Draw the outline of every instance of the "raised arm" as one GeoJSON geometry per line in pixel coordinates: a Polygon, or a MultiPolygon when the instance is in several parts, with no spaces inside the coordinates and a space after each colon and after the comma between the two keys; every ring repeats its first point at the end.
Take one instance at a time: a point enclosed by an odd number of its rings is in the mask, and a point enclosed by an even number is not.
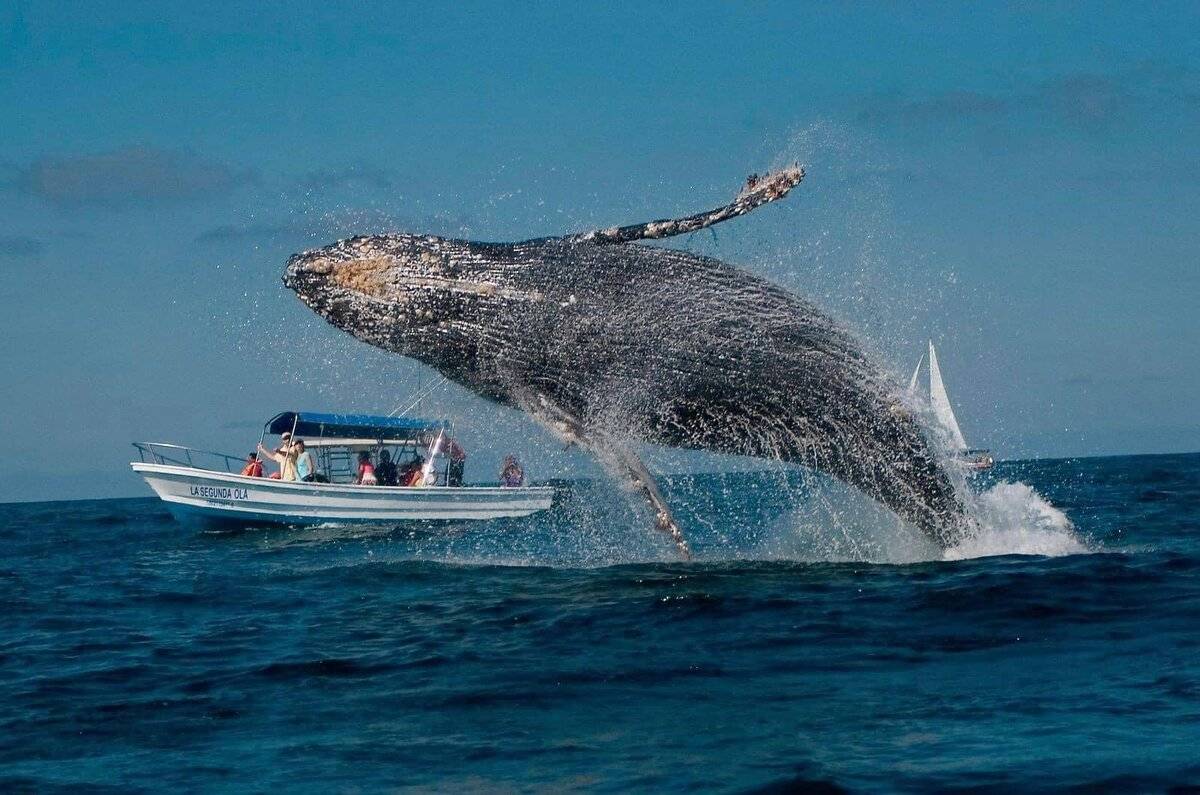
{"type": "Polygon", "coordinates": [[[284,457],[273,452],[264,447],[261,442],[257,445],[260,456],[260,461],[263,455],[277,463],[282,464],[284,460],[284,457]]]}
{"type": "Polygon", "coordinates": [[[784,197],[804,178],[804,170],[798,164],[764,176],[752,175],[734,201],[726,205],[709,211],[678,219],[664,219],[638,224],[590,231],[561,238],[567,243],[608,244],[657,239],[693,232],[747,213],[762,205],[784,197]]]}

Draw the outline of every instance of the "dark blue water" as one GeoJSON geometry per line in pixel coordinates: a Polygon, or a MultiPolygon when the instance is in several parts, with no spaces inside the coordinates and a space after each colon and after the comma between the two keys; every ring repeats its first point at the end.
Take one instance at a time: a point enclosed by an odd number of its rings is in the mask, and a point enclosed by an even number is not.
{"type": "Polygon", "coordinates": [[[878,527],[806,514],[805,488],[782,489],[779,474],[678,478],[668,488],[693,536],[701,562],[681,565],[606,483],[568,484],[553,514],[474,527],[204,531],[174,523],[154,499],[0,505],[0,789],[52,789],[87,784],[132,788],[371,790],[412,787],[454,790],[781,790],[804,785],[865,791],[1106,789],[1149,792],[1200,784],[1200,454],[1023,463],[999,467],[991,512],[1028,512],[1033,527],[1001,526],[973,552],[1036,548],[1056,553],[929,561],[939,554],[878,527]],[[1075,522],[1071,531],[1023,488],[1002,481],[1027,483],[1075,522]]]}

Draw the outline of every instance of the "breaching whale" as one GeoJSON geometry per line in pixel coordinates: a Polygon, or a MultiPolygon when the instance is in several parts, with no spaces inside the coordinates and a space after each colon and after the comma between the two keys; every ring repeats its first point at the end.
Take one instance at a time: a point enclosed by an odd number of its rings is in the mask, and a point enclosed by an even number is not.
{"type": "Polygon", "coordinates": [[[326,321],[370,344],[423,362],[483,397],[525,411],[566,440],[591,451],[612,470],[624,474],[652,505],[658,529],[670,534],[686,557],[689,548],[656,484],[637,454],[637,442],[788,461],[822,471],[863,491],[945,547],[958,541],[969,524],[952,481],[918,422],[904,406],[894,383],[865,353],[851,332],[807,301],[745,271],[709,257],[637,242],[697,231],[783,197],[804,178],[797,166],[749,181],[732,203],[698,215],[513,243],[485,243],[414,234],[362,235],[290,257],[283,282],[326,321]]]}

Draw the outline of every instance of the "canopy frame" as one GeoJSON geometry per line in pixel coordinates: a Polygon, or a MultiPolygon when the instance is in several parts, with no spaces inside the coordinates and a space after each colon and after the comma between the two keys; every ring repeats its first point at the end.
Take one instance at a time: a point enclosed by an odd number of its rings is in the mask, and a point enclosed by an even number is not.
{"type": "Polygon", "coordinates": [[[448,420],[407,417],[310,412],[284,411],[268,420],[264,429],[264,434],[281,434],[286,431],[293,435],[302,437],[368,439],[393,442],[419,440],[427,436],[436,436],[448,432],[452,426],[448,420]]]}

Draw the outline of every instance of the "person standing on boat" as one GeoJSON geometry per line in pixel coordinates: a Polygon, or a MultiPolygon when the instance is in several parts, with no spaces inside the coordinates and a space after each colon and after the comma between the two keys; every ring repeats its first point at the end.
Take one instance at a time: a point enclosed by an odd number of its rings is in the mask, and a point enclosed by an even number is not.
{"type": "Polygon", "coordinates": [[[252,452],[247,456],[246,464],[240,474],[244,476],[257,477],[263,477],[263,471],[262,462],[259,460],[256,452],[252,452]]]}
{"type": "Polygon", "coordinates": [[[286,481],[297,481],[297,448],[295,444],[288,445],[286,444],[277,451],[269,451],[259,443],[258,448],[260,456],[265,456],[277,462],[280,467],[280,473],[271,476],[286,481]]]}
{"type": "Polygon", "coordinates": [[[465,464],[467,456],[465,451],[455,438],[449,438],[447,442],[447,453],[449,460],[449,464],[447,476],[447,486],[457,487],[462,486],[465,464]]]}
{"type": "Polygon", "coordinates": [[[378,481],[374,467],[371,461],[370,452],[363,450],[358,455],[358,472],[356,478],[355,483],[359,485],[378,485],[378,481]]]}
{"type": "Polygon", "coordinates": [[[312,455],[306,448],[304,441],[300,439],[295,439],[292,444],[292,448],[295,458],[296,478],[301,481],[312,482],[316,479],[316,470],[312,455]]]}
{"type": "Polygon", "coordinates": [[[514,455],[509,455],[505,457],[500,474],[500,486],[513,488],[522,486],[524,479],[524,473],[519,463],[514,455]]]}
{"type": "Polygon", "coordinates": [[[274,454],[286,454],[291,445],[292,435],[291,433],[286,431],[281,434],[280,440],[280,446],[274,449],[274,454]]]}

